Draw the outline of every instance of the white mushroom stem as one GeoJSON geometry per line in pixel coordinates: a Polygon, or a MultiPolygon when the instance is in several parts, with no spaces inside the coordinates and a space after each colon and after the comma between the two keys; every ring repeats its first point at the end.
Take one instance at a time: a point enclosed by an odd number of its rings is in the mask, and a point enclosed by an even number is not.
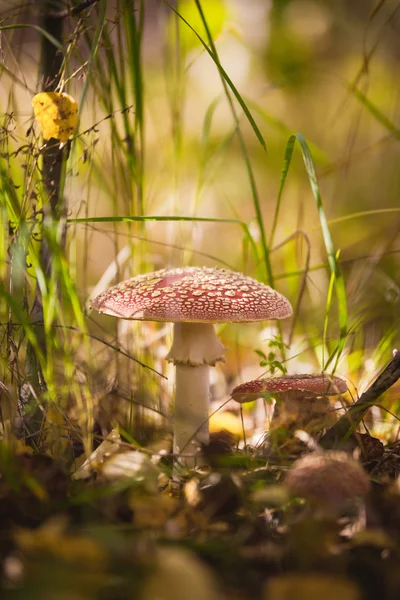
{"type": "MultiPolygon", "coordinates": [[[[209,444],[209,429],[208,425],[209,409],[209,398],[210,394],[209,385],[209,365],[203,365],[195,367],[181,364],[176,364],[176,381],[174,423],[175,434],[174,437],[174,452],[185,454],[197,454],[200,444],[209,444]]],[[[184,460],[186,464],[193,461],[184,460]]]]}
{"type": "MultiPolygon", "coordinates": [[[[166,359],[176,364],[176,385],[174,431],[174,452],[195,455],[200,444],[209,444],[209,428],[208,424],[209,410],[209,366],[214,366],[216,362],[224,360],[223,353],[225,349],[216,336],[214,326],[210,323],[175,323],[173,344],[166,359]]],[[[194,466],[195,458],[185,458],[183,462],[188,467],[194,466]]]]}

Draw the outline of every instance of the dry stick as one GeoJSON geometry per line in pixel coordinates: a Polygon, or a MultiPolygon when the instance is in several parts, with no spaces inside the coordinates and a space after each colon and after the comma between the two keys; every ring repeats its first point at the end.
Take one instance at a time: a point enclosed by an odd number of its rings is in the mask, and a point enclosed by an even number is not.
{"type": "Polygon", "coordinates": [[[77,16],[84,10],[90,7],[98,2],[100,0],[87,0],[80,3],[73,7],[69,7],[63,10],[48,10],[47,13],[48,16],[53,18],[62,19],[73,16],[77,16]]]}
{"type": "MultiPolygon", "coordinates": [[[[43,203],[43,231],[49,231],[66,213],[66,204],[62,196],[61,183],[65,148],[61,148],[57,140],[51,139],[46,141],[43,147],[42,179],[48,202],[43,203]]],[[[41,84],[43,91],[52,91],[56,89],[60,81],[60,76],[63,59],[63,55],[55,47],[46,36],[42,36],[41,47],[40,70],[41,84]]],[[[63,19],[50,14],[55,7],[64,8],[64,0],[41,0],[39,5],[42,28],[62,44],[63,32],[63,19]]],[[[32,344],[28,343],[25,366],[28,379],[38,395],[47,388],[37,356],[32,344]]],[[[46,278],[51,277],[52,267],[52,257],[47,238],[43,235],[40,250],[40,264],[46,278]]],[[[43,307],[40,289],[38,284],[30,314],[31,320],[38,323],[43,323],[43,307]]],[[[33,325],[38,345],[45,356],[47,349],[43,325],[33,325]]],[[[64,248],[65,240],[65,234],[63,234],[61,243],[64,248]]]]}
{"type": "Polygon", "coordinates": [[[400,378],[400,352],[395,349],[393,357],[384,370],[375,381],[346,412],[326,434],[321,439],[319,443],[324,449],[328,449],[344,445],[350,435],[356,428],[372,405],[376,404],[376,400],[400,378]]]}
{"type": "MultiPolygon", "coordinates": [[[[60,198],[60,185],[62,173],[62,166],[64,149],[60,149],[60,143],[53,139],[45,142],[42,152],[43,154],[42,175],[44,187],[48,196],[48,202],[43,205],[43,224],[44,228],[48,227],[66,213],[66,209],[63,198],[60,198]]],[[[41,49],[40,72],[42,83],[43,91],[54,91],[59,85],[63,56],[44,35],[43,36],[41,49]]],[[[43,29],[52,35],[58,42],[62,43],[63,27],[63,19],[50,15],[55,6],[65,8],[62,0],[53,1],[49,0],[43,0],[40,4],[43,29]]],[[[50,276],[52,264],[51,251],[44,235],[40,251],[40,260],[43,271],[46,276],[50,276]]],[[[37,287],[31,314],[32,321],[43,322],[43,307],[39,287],[37,287]]],[[[38,342],[45,354],[46,348],[43,327],[37,327],[38,342]]]]}
{"type": "MultiPolygon", "coordinates": [[[[50,227],[59,222],[61,217],[66,216],[67,210],[66,200],[63,196],[61,185],[63,166],[63,162],[68,145],[61,147],[59,141],[52,138],[45,142],[42,151],[43,155],[42,174],[43,182],[49,201],[43,206],[44,218],[44,228],[50,227]]],[[[63,61],[63,54],[55,48],[49,40],[43,35],[41,53],[41,72],[43,91],[53,91],[57,89],[60,83],[61,72],[63,61]]],[[[42,24],[43,28],[50,33],[61,44],[63,40],[63,22],[62,18],[51,15],[51,9],[58,5],[61,9],[64,5],[63,0],[42,0],[42,7],[43,11],[42,24]]],[[[47,276],[51,274],[52,262],[51,251],[48,246],[46,239],[42,241],[41,254],[42,267],[47,276]]],[[[65,244],[65,230],[61,241],[63,248],[65,244]]]]}

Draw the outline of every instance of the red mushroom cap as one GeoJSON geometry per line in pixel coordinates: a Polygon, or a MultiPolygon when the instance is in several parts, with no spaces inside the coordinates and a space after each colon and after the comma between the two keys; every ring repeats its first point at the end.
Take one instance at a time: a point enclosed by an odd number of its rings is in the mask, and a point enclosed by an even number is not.
{"type": "Polygon", "coordinates": [[[174,322],[198,322],[209,323],[262,321],[268,319],[281,319],[291,315],[292,308],[288,300],[272,288],[239,273],[226,270],[202,267],[187,267],[189,268],[166,269],[133,278],[119,284],[102,293],[92,301],[91,306],[103,313],[125,319],[129,319],[174,322]]]}
{"type": "Polygon", "coordinates": [[[347,384],[344,380],[337,376],[331,377],[325,374],[314,375],[306,374],[300,375],[285,375],[281,377],[254,380],[240,385],[234,388],[231,395],[233,399],[240,403],[249,402],[259,397],[263,394],[268,393],[275,394],[291,392],[301,392],[308,396],[325,396],[345,393],[348,389],[347,384]]]}

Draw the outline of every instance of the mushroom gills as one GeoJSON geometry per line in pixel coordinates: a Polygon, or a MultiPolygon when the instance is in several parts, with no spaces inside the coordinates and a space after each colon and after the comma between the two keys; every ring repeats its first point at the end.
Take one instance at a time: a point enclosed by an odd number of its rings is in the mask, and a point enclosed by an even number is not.
{"type": "Polygon", "coordinates": [[[183,322],[174,324],[174,336],[172,346],[166,358],[171,363],[189,365],[193,367],[204,365],[214,366],[217,362],[225,360],[223,354],[226,348],[221,343],[216,335],[214,325],[210,323],[191,323],[183,322]]]}

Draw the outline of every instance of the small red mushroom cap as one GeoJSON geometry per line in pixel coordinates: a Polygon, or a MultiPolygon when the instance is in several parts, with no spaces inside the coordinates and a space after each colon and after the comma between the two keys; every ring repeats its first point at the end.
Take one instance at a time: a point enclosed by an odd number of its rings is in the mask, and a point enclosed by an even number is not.
{"type": "Polygon", "coordinates": [[[234,388],[231,395],[233,399],[240,403],[250,402],[264,394],[268,393],[276,395],[291,392],[300,393],[308,397],[313,396],[324,396],[341,394],[346,392],[348,388],[346,382],[338,376],[331,377],[325,374],[314,375],[306,374],[300,375],[285,375],[281,377],[254,380],[240,385],[234,388]]]}
{"type": "Polygon", "coordinates": [[[269,286],[236,272],[220,269],[201,267],[188,267],[175,269],[166,269],[145,275],[138,276],[123,282],[109,289],[98,296],[92,301],[91,306],[103,313],[125,319],[176,322],[197,322],[201,323],[244,322],[286,318],[292,314],[292,307],[287,299],[269,286]]]}

